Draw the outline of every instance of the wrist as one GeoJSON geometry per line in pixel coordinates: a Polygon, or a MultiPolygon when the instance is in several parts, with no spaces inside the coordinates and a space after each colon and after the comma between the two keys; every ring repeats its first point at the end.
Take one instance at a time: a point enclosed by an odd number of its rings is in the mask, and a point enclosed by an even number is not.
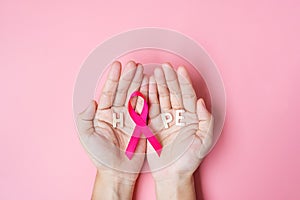
{"type": "Polygon", "coordinates": [[[155,183],[156,191],[156,195],[158,200],[163,199],[183,199],[192,200],[196,199],[196,196],[194,186],[194,181],[193,174],[180,174],[178,175],[163,179],[154,179],[155,183]]]}
{"type": "Polygon", "coordinates": [[[104,170],[98,169],[97,172],[97,176],[101,177],[101,179],[109,180],[114,183],[117,183],[125,185],[132,185],[134,186],[136,181],[138,177],[138,174],[133,173],[129,173],[112,170],[104,170]]]}
{"type": "Polygon", "coordinates": [[[93,192],[92,200],[113,199],[132,199],[135,184],[135,180],[128,179],[114,173],[108,172],[109,171],[100,172],[102,171],[97,171],[96,179],[95,182],[93,192]]]}

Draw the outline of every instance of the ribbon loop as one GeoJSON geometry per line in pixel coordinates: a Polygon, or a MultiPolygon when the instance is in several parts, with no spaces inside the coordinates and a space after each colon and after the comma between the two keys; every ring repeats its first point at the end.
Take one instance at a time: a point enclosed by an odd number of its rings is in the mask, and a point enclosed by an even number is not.
{"type": "Polygon", "coordinates": [[[138,91],[134,91],[136,92],[133,92],[129,100],[128,105],[128,111],[131,117],[136,124],[140,126],[146,126],[148,111],[148,106],[147,101],[143,95],[143,94],[138,91]],[[140,115],[136,113],[131,104],[130,101],[133,97],[141,97],[143,100],[143,106],[142,111],[140,115]]]}
{"type": "Polygon", "coordinates": [[[133,132],[127,147],[125,153],[130,160],[132,158],[137,145],[140,137],[142,133],[144,134],[159,156],[161,151],[162,147],[161,145],[155,136],[147,125],[148,107],[147,101],[146,99],[141,92],[137,91],[136,91],[131,94],[128,104],[128,111],[132,119],[136,125],[133,132]],[[134,97],[141,97],[143,100],[143,106],[141,114],[136,113],[132,106],[130,102],[130,99],[134,97]]]}

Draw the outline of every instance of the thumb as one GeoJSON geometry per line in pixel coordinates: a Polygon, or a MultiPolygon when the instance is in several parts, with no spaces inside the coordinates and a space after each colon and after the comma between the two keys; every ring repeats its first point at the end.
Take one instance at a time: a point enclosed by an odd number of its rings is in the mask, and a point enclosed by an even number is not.
{"type": "Polygon", "coordinates": [[[94,131],[93,122],[95,115],[97,107],[97,103],[93,100],[92,100],[86,109],[82,112],[78,114],[77,121],[77,126],[79,133],[90,133],[94,131]]]}
{"type": "Polygon", "coordinates": [[[201,97],[199,100],[198,98],[197,105],[197,111],[198,119],[201,121],[209,121],[211,119],[211,115],[208,111],[205,104],[204,100],[201,97]]]}
{"type": "Polygon", "coordinates": [[[197,113],[199,121],[199,128],[196,134],[198,136],[202,143],[200,153],[199,151],[200,158],[204,158],[204,156],[208,153],[211,148],[213,144],[213,128],[214,120],[213,116],[209,112],[206,107],[203,99],[201,97],[197,102],[197,113]]]}
{"type": "Polygon", "coordinates": [[[199,123],[199,131],[197,132],[200,137],[203,138],[207,138],[211,133],[212,135],[213,118],[212,116],[207,109],[203,99],[201,97],[197,102],[197,112],[199,123]]]}

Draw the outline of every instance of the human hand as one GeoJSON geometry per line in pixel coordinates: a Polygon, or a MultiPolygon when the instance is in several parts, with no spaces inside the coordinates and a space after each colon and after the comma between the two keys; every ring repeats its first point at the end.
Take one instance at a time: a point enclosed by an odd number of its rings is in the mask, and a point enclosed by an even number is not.
{"type": "Polygon", "coordinates": [[[213,118],[206,108],[203,99],[196,99],[196,95],[194,90],[188,73],[184,67],[179,67],[177,73],[170,64],[165,64],[160,68],[155,69],[154,75],[149,78],[149,101],[150,105],[149,112],[149,125],[152,130],[161,143],[163,147],[160,157],[154,156],[152,146],[147,145],[147,159],[154,179],[157,187],[157,197],[163,199],[173,197],[179,197],[183,191],[185,199],[194,199],[194,191],[192,175],[210,149],[212,144],[213,134],[213,118]],[[185,123],[185,126],[177,126],[174,120],[168,124],[167,129],[161,118],[161,113],[171,113],[174,119],[176,115],[176,110],[182,110],[186,111],[182,115],[181,123],[185,123]],[[190,196],[188,196],[190,190],[190,196]]]}
{"type": "MultiPolygon", "coordinates": [[[[143,76],[143,66],[141,65],[136,66],[135,62],[131,61],[126,65],[121,76],[121,64],[118,62],[114,62],[111,66],[108,77],[102,90],[98,104],[94,100],[87,109],[78,115],[77,125],[81,142],[88,154],[96,166],[99,174],[103,177],[107,177],[109,179],[134,185],[143,164],[145,155],[146,145],[145,139],[141,138],[136,149],[136,154],[130,161],[126,156],[124,152],[133,130],[134,125],[127,111],[127,103],[132,92],[140,89],[143,94],[147,96],[148,84],[148,78],[143,76]],[[119,114],[123,113],[124,124],[117,123],[115,128],[113,128],[113,113],[119,114]]],[[[130,103],[135,107],[137,101],[134,100],[130,103]]]]}
{"type": "MultiPolygon", "coordinates": [[[[184,187],[186,192],[194,187],[188,187],[193,185],[192,175],[211,146],[213,118],[206,109],[202,99],[196,100],[196,96],[188,75],[185,69],[181,67],[177,70],[178,76],[174,70],[170,65],[164,65],[163,70],[159,68],[155,70],[155,75],[150,77],[149,92],[149,99],[150,103],[149,114],[149,126],[164,147],[159,158],[150,153],[154,151],[151,145],[147,145],[147,158],[151,171],[163,167],[165,163],[176,160],[175,162],[159,171],[153,172],[153,176],[158,186],[158,193],[168,195],[165,191],[166,187],[170,194],[174,194],[184,187]],[[177,109],[185,109],[182,122],[186,124],[184,127],[177,127],[175,123],[171,123],[169,128],[165,129],[159,114],[169,112],[175,115],[177,109]],[[176,149],[183,150],[186,144],[183,140],[192,142],[188,149],[180,157],[173,151],[176,149]],[[171,183],[160,180],[171,180],[171,183]]],[[[135,62],[129,62],[126,66],[121,76],[121,64],[118,62],[114,62],[111,67],[108,77],[101,94],[98,106],[95,101],[91,102],[90,106],[78,116],[77,124],[81,141],[86,150],[96,166],[98,171],[95,187],[110,189],[115,191],[98,194],[94,190],[94,194],[105,199],[105,194],[108,199],[108,194],[118,195],[123,193],[126,199],[131,198],[134,185],[143,164],[146,147],[146,142],[145,138],[141,138],[131,161],[125,155],[125,150],[135,125],[131,120],[126,108],[130,95],[135,91],[140,90],[147,99],[148,87],[148,78],[143,75],[143,68],[140,64],[137,68],[135,62]],[[123,113],[124,125],[113,128],[112,113],[123,113]],[[120,171],[117,169],[124,169],[120,171]]],[[[141,112],[142,106],[141,101],[134,99],[131,103],[138,113],[141,112]]],[[[159,195],[158,198],[164,198],[168,196],[159,195]]]]}

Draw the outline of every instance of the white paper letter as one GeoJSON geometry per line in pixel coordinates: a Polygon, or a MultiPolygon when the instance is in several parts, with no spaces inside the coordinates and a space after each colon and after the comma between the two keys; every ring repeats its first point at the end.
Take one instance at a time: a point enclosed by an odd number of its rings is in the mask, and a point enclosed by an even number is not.
{"type": "Polygon", "coordinates": [[[169,113],[162,113],[161,116],[162,120],[164,124],[164,127],[167,128],[169,127],[168,124],[169,123],[173,120],[173,118],[171,114],[169,113]]]}
{"type": "Polygon", "coordinates": [[[119,118],[116,117],[116,113],[113,113],[113,127],[116,128],[117,126],[116,127],[117,123],[120,123],[120,127],[123,127],[123,113],[121,113],[123,112],[119,113],[119,118]]]}
{"type": "Polygon", "coordinates": [[[184,117],[179,114],[186,112],[183,110],[176,110],[176,126],[185,126],[185,123],[182,123],[178,121],[184,119],[184,117]]]}

